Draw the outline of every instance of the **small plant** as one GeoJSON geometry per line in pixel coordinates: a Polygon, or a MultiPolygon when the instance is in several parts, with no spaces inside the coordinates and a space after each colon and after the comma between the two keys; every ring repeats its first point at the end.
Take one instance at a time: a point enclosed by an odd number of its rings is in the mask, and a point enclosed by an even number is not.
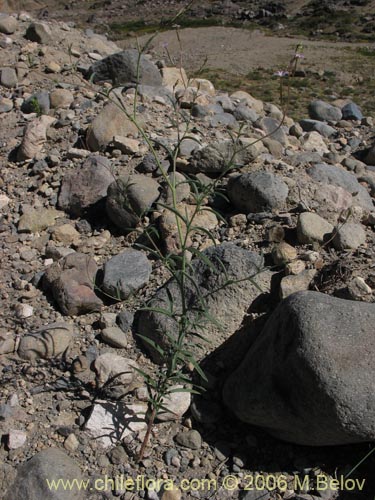
{"type": "Polygon", "coordinates": [[[43,112],[37,97],[33,96],[30,100],[30,106],[32,110],[32,112],[37,114],[38,117],[42,116],[43,112]]]}

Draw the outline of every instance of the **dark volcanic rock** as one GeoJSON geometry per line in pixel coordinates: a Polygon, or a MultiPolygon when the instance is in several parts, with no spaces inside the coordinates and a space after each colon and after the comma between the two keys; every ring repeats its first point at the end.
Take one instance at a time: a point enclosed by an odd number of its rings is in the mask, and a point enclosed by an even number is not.
{"type": "Polygon", "coordinates": [[[157,66],[143,55],[139,56],[139,52],[134,49],[129,49],[124,51],[111,55],[93,64],[89,70],[89,77],[93,78],[94,83],[109,81],[114,85],[127,84],[141,84],[159,88],[162,84],[162,78],[157,66]]]}

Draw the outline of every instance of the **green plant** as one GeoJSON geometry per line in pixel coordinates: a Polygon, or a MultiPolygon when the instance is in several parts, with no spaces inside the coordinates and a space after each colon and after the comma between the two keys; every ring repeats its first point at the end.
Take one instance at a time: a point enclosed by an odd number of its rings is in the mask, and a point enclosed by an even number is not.
{"type": "MultiPolygon", "coordinates": [[[[137,459],[142,459],[149,440],[154,423],[161,411],[166,411],[165,400],[172,393],[186,391],[194,394],[202,390],[201,384],[194,384],[188,371],[192,369],[204,380],[206,379],[194,353],[197,346],[201,347],[207,340],[203,334],[206,323],[211,322],[220,328],[215,318],[210,316],[207,306],[207,299],[219,290],[239,282],[228,275],[222,262],[210,260],[205,253],[194,247],[191,242],[193,235],[199,233],[216,244],[214,236],[208,229],[199,223],[199,215],[205,212],[211,212],[221,221],[225,222],[221,215],[206,203],[208,199],[217,194],[224,196],[220,191],[220,185],[224,177],[231,171],[239,168],[237,161],[240,154],[263,139],[258,139],[248,142],[242,140],[246,131],[246,125],[242,124],[237,130],[228,131],[230,147],[225,153],[218,151],[222,165],[221,172],[209,184],[203,184],[196,176],[187,174],[182,182],[177,180],[179,151],[183,140],[187,139],[196,140],[190,131],[193,127],[191,114],[186,112],[181,106],[181,102],[178,98],[172,103],[171,124],[177,135],[176,144],[172,147],[152,139],[142,125],[137,115],[138,87],[142,55],[156,35],[153,35],[144,47],[138,47],[137,76],[133,102],[130,106],[113,87],[100,93],[118,107],[135,126],[155,161],[170,195],[168,203],[158,203],[158,209],[173,216],[175,228],[175,246],[163,251],[158,244],[161,237],[157,227],[147,223],[137,228],[146,237],[147,243],[137,245],[159,261],[176,285],[178,300],[169,293],[166,307],[155,308],[145,305],[144,310],[160,314],[174,320],[175,332],[168,331],[164,333],[168,342],[166,346],[142,335],[142,340],[158,353],[162,364],[156,375],[137,370],[144,379],[148,392],[147,430],[137,459]],[[217,289],[203,294],[195,278],[192,258],[201,260],[214,272],[222,273],[224,278],[217,289]],[[185,182],[190,186],[193,203],[190,210],[179,205],[177,194],[178,187],[185,182]],[[170,172],[165,168],[160,158],[158,147],[165,151],[170,161],[170,172]],[[186,292],[189,286],[195,290],[197,299],[192,305],[186,292]],[[191,337],[195,339],[194,348],[190,341],[191,337]]],[[[278,73],[280,80],[280,96],[283,106],[283,117],[278,126],[269,135],[271,135],[283,125],[290,99],[290,78],[295,71],[298,60],[301,56],[298,46],[287,71],[278,73]],[[285,81],[287,89],[284,96],[285,81]]],[[[255,285],[254,278],[265,268],[260,268],[257,272],[239,281],[251,280],[255,285]]],[[[193,95],[193,104],[199,96],[199,84],[193,95]]],[[[126,208],[130,209],[130,203],[126,203],[126,208]]]]}
{"type": "Polygon", "coordinates": [[[37,97],[33,96],[30,100],[30,104],[32,111],[32,112],[36,113],[39,118],[43,113],[37,97]]]}

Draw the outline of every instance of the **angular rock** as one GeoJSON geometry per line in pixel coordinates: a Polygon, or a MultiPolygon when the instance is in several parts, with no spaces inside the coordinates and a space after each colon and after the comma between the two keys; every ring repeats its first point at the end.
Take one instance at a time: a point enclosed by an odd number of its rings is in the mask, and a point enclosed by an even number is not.
{"type": "Polygon", "coordinates": [[[128,340],[126,335],[121,328],[114,326],[110,327],[107,327],[102,330],[101,337],[104,342],[109,345],[116,348],[126,348],[128,344],[128,340]]]}
{"type": "Polygon", "coordinates": [[[336,134],[336,130],[332,127],[328,125],[317,120],[307,119],[303,119],[299,122],[302,128],[305,132],[316,132],[323,136],[328,138],[336,134]]]}
{"type": "Polygon", "coordinates": [[[297,225],[297,231],[298,241],[303,244],[310,244],[316,241],[320,243],[323,243],[325,237],[328,237],[332,232],[334,228],[331,224],[317,214],[308,212],[303,212],[305,213],[300,214],[297,225]]]}
{"type": "Polygon", "coordinates": [[[114,178],[111,169],[111,165],[108,159],[103,156],[96,155],[92,155],[83,163],[82,167],[77,168],[65,175],[62,182],[58,200],[58,205],[60,208],[74,216],[78,216],[82,215],[88,210],[93,207],[107,196],[107,192],[109,185],[113,182],[114,178]]]}
{"type": "Polygon", "coordinates": [[[97,375],[97,381],[98,387],[105,391],[108,396],[115,397],[122,397],[141,385],[137,371],[136,371],[139,367],[135,361],[115,354],[111,352],[109,352],[96,357],[94,364],[94,369],[97,375]]]}
{"type": "Polygon", "coordinates": [[[232,141],[225,141],[213,143],[201,149],[194,151],[191,157],[187,170],[196,173],[200,172],[210,174],[221,173],[235,166],[242,166],[247,164],[254,160],[260,153],[259,147],[256,145],[250,145],[242,144],[238,146],[237,153],[232,141]]]}
{"type": "MultiPolygon", "coordinates": [[[[229,243],[225,243],[221,245],[211,247],[203,252],[206,258],[212,262],[213,268],[200,259],[193,259],[192,264],[192,276],[200,291],[199,296],[195,287],[189,280],[186,284],[186,300],[189,307],[188,314],[192,322],[200,318],[201,326],[196,328],[208,339],[207,343],[199,341],[196,337],[188,334],[186,339],[192,347],[197,343],[202,344],[203,350],[196,349],[199,357],[221,345],[239,326],[245,313],[251,306],[255,307],[254,301],[262,293],[254,282],[266,293],[269,291],[272,273],[265,271],[261,272],[263,265],[261,256],[229,243]],[[203,298],[208,313],[216,320],[217,324],[210,322],[196,312],[200,307],[200,294],[203,298]],[[223,287],[228,278],[242,281],[223,287]],[[226,314],[229,309],[232,314],[226,314]],[[245,279],[252,276],[251,280],[245,279]],[[226,276],[223,269],[227,272],[226,276]]],[[[175,320],[164,314],[151,311],[141,311],[138,316],[136,327],[138,333],[151,339],[164,348],[169,347],[169,340],[165,332],[171,335],[176,335],[177,327],[175,320]]],[[[181,308],[181,297],[178,286],[172,279],[159,289],[149,304],[150,307],[168,309],[172,306],[173,312],[178,313],[181,308]],[[169,296],[173,297],[173,304],[170,303],[169,296]]],[[[144,341],[145,347],[154,361],[160,362],[161,358],[157,351],[144,341]]]]}
{"type": "Polygon", "coordinates": [[[50,104],[52,108],[58,109],[69,108],[70,106],[73,102],[74,101],[74,97],[72,93],[67,89],[56,89],[50,93],[50,104]]]}
{"type": "Polygon", "coordinates": [[[157,66],[144,56],[139,54],[138,50],[134,49],[129,49],[124,51],[110,55],[102,60],[95,63],[90,67],[88,76],[92,78],[95,83],[109,81],[114,85],[139,84],[154,86],[162,86],[162,78],[157,66]]]}
{"type": "Polygon", "coordinates": [[[243,174],[236,177],[232,177],[228,183],[228,196],[235,207],[242,212],[246,214],[250,212],[260,212],[276,210],[285,206],[286,200],[289,192],[287,184],[279,177],[271,173],[264,171],[258,171],[251,173],[243,174]]]}
{"type": "Polygon", "coordinates": [[[337,121],[341,120],[342,116],[342,112],[339,108],[321,100],[318,100],[311,102],[308,109],[310,117],[317,120],[324,121],[337,121]]]}
{"type": "Polygon", "coordinates": [[[232,100],[237,100],[242,101],[248,105],[251,109],[255,109],[253,110],[258,113],[262,113],[264,106],[263,102],[255,98],[246,92],[244,91],[237,91],[230,95],[232,100]]]}
{"type": "MultiPolygon", "coordinates": [[[[84,427],[90,434],[94,438],[100,443],[102,447],[107,448],[116,445],[125,438],[135,435],[143,431],[148,427],[145,418],[147,409],[147,405],[135,404],[129,404],[106,402],[107,403],[95,404],[93,407],[90,415],[84,427]]],[[[70,497],[61,497],[61,500],[70,500],[70,497]]]]}
{"type": "Polygon", "coordinates": [[[26,335],[21,338],[18,350],[18,355],[23,359],[33,362],[40,358],[49,359],[61,356],[67,351],[72,340],[73,330],[73,325],[66,323],[52,323],[41,328],[35,332],[26,335]]]}
{"type": "Polygon", "coordinates": [[[30,24],[26,31],[25,38],[31,41],[47,45],[53,42],[53,32],[48,24],[39,22],[34,23],[30,24]]]}
{"type": "Polygon", "coordinates": [[[33,120],[26,126],[25,133],[20,146],[17,152],[17,161],[22,161],[35,158],[41,151],[47,139],[46,135],[48,127],[55,122],[55,118],[43,114],[42,116],[33,120]]]}
{"type": "Polygon", "coordinates": [[[271,117],[265,117],[259,120],[259,125],[262,130],[271,138],[278,141],[284,146],[288,144],[287,136],[280,121],[275,119],[271,117]]]}
{"type": "Polygon", "coordinates": [[[97,270],[97,265],[94,259],[82,253],[76,252],[68,255],[59,261],[51,265],[46,271],[43,278],[43,286],[46,291],[51,291],[63,314],[68,315],[78,315],[101,310],[102,302],[94,293],[95,281],[97,270]]]}
{"type": "Polygon", "coordinates": [[[9,88],[9,89],[17,86],[18,82],[17,74],[15,70],[15,69],[7,67],[5,68],[1,68],[0,71],[0,84],[4,87],[9,88]]]}
{"type": "Polygon", "coordinates": [[[162,85],[168,88],[173,91],[186,88],[188,85],[188,79],[185,71],[183,68],[173,67],[166,67],[161,69],[162,79],[162,85]]]}
{"type": "Polygon", "coordinates": [[[309,291],[293,294],[281,303],[269,319],[264,328],[239,367],[226,381],[223,394],[225,403],[243,422],[262,427],[279,439],[303,445],[316,446],[340,445],[375,440],[373,417],[375,409],[374,372],[373,360],[375,345],[373,330],[375,319],[375,305],[340,299],[316,292],[309,291]]]}
{"type": "Polygon", "coordinates": [[[111,184],[108,189],[108,194],[106,204],[107,213],[112,222],[121,229],[125,231],[135,227],[144,213],[151,208],[152,204],[158,199],[160,194],[159,189],[159,184],[153,179],[144,175],[135,175],[129,176],[125,176],[118,179],[111,184]]]}
{"type": "Polygon", "coordinates": [[[307,173],[316,181],[325,184],[332,184],[341,187],[353,195],[353,204],[358,205],[367,210],[372,211],[374,208],[372,200],[368,192],[358,181],[354,175],[340,167],[322,163],[318,163],[308,168],[307,173]]]}
{"type": "Polygon", "coordinates": [[[129,249],[109,259],[104,266],[104,273],[102,287],[105,293],[119,300],[124,300],[135,293],[146,284],[149,280],[152,269],[152,265],[144,253],[136,250],[129,249]]]}
{"type": "Polygon", "coordinates": [[[98,151],[104,148],[112,141],[114,137],[118,135],[126,137],[130,135],[136,137],[138,133],[137,127],[128,119],[123,111],[114,103],[108,103],[103,109],[95,118],[87,130],[86,139],[88,148],[92,151],[98,151]]]}
{"type": "Polygon", "coordinates": [[[34,233],[42,231],[47,228],[54,225],[56,219],[63,216],[62,212],[55,209],[38,208],[36,209],[31,209],[25,212],[20,218],[18,225],[18,232],[23,233],[34,233]]]}
{"type": "Polygon", "coordinates": [[[170,389],[177,392],[172,392],[163,398],[163,409],[161,409],[157,416],[157,421],[170,421],[179,420],[188,410],[190,406],[191,402],[191,393],[184,391],[182,386],[174,386],[170,389]]]}
{"type": "Polygon", "coordinates": [[[296,275],[289,275],[282,278],[280,285],[280,298],[284,299],[290,295],[297,292],[308,290],[311,283],[315,276],[317,272],[315,269],[308,269],[303,271],[296,275]]]}
{"type": "Polygon", "coordinates": [[[16,479],[9,489],[5,496],[4,500],[42,500],[83,500],[86,496],[84,490],[75,485],[75,480],[79,486],[83,479],[78,465],[66,454],[62,451],[56,448],[48,448],[36,454],[29,460],[19,466],[16,479]],[[72,488],[66,489],[65,488],[57,489],[50,488],[47,481],[57,483],[61,479],[72,482],[72,488]]]}
{"type": "Polygon", "coordinates": [[[345,224],[340,225],[335,233],[333,240],[333,244],[336,249],[339,250],[356,249],[366,243],[366,233],[362,225],[350,222],[346,222],[345,224]]]}
{"type": "Polygon", "coordinates": [[[10,112],[13,108],[13,101],[10,99],[4,97],[0,97],[0,113],[6,113],[10,112]]]}
{"type": "Polygon", "coordinates": [[[359,106],[352,102],[347,104],[341,109],[342,113],[342,118],[345,120],[354,120],[358,121],[362,120],[363,116],[363,115],[359,106]]]}

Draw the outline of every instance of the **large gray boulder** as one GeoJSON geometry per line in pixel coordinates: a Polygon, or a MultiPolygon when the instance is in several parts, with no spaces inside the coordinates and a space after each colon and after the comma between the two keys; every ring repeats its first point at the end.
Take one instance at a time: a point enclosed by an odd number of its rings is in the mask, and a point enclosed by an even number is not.
{"type": "Polygon", "coordinates": [[[117,299],[124,300],[146,284],[149,280],[152,268],[151,264],[144,253],[132,249],[128,249],[123,252],[109,259],[104,266],[103,289],[107,294],[117,299]]]}
{"type": "Polygon", "coordinates": [[[323,121],[339,121],[342,117],[342,112],[339,108],[321,100],[316,100],[311,102],[309,106],[309,114],[312,119],[323,121]]]}
{"type": "Polygon", "coordinates": [[[228,195],[231,201],[236,208],[246,214],[252,212],[259,212],[270,211],[284,207],[285,205],[289,190],[287,184],[279,177],[269,172],[263,171],[258,171],[240,175],[236,177],[232,177],[228,183],[228,195]]]}
{"type": "MultiPolygon", "coordinates": [[[[230,335],[234,333],[241,323],[245,313],[262,291],[269,292],[272,273],[264,270],[261,256],[230,243],[225,243],[220,245],[211,247],[204,251],[205,261],[198,258],[193,260],[191,280],[187,280],[185,288],[186,303],[189,309],[189,317],[191,321],[200,319],[200,326],[191,330],[200,332],[206,337],[207,342],[202,342],[192,335],[187,335],[187,341],[191,347],[196,343],[200,344],[204,349],[193,349],[197,357],[202,357],[205,352],[212,351],[224,342],[230,335]],[[208,314],[215,320],[216,324],[212,322],[199,313],[204,304],[208,314]],[[222,286],[228,280],[242,280],[227,286],[222,286]],[[208,265],[206,258],[212,263],[212,267],[208,265]],[[245,279],[252,276],[252,280],[245,279]]],[[[148,338],[164,348],[170,347],[169,335],[177,335],[178,329],[175,319],[159,312],[144,310],[139,315],[136,329],[139,334],[148,338]]],[[[177,314],[181,313],[181,293],[176,283],[173,279],[159,289],[148,305],[151,308],[170,310],[177,314]]],[[[144,341],[145,347],[155,362],[160,362],[161,359],[157,351],[144,341]]]]}
{"type": "Polygon", "coordinates": [[[374,333],[375,305],[371,304],[334,298],[318,292],[306,291],[293,294],[283,301],[274,312],[241,364],[225,383],[223,395],[225,403],[242,421],[265,428],[275,437],[298,444],[315,446],[338,445],[375,440],[374,414],[375,410],[375,338],[374,333]]]}
{"type": "Polygon", "coordinates": [[[5,496],[5,500],[82,500],[86,497],[84,489],[80,489],[72,482],[76,480],[79,485],[82,479],[80,467],[67,455],[62,451],[56,448],[49,448],[38,453],[19,467],[16,479],[9,489],[5,496]],[[64,481],[70,481],[74,484],[71,489],[61,487],[56,489],[49,486],[54,480],[56,484],[60,479],[64,481]]]}
{"type": "Polygon", "coordinates": [[[138,50],[134,49],[130,49],[113,54],[93,64],[89,70],[89,77],[92,77],[94,83],[109,81],[114,85],[139,84],[157,87],[162,85],[162,78],[157,66],[144,56],[139,54],[138,50]]]}
{"type": "Polygon", "coordinates": [[[355,176],[343,168],[336,166],[323,163],[318,163],[308,168],[307,173],[316,181],[325,184],[330,184],[341,187],[353,195],[353,204],[358,205],[367,210],[373,210],[374,206],[370,195],[366,189],[360,184],[355,176]]]}

